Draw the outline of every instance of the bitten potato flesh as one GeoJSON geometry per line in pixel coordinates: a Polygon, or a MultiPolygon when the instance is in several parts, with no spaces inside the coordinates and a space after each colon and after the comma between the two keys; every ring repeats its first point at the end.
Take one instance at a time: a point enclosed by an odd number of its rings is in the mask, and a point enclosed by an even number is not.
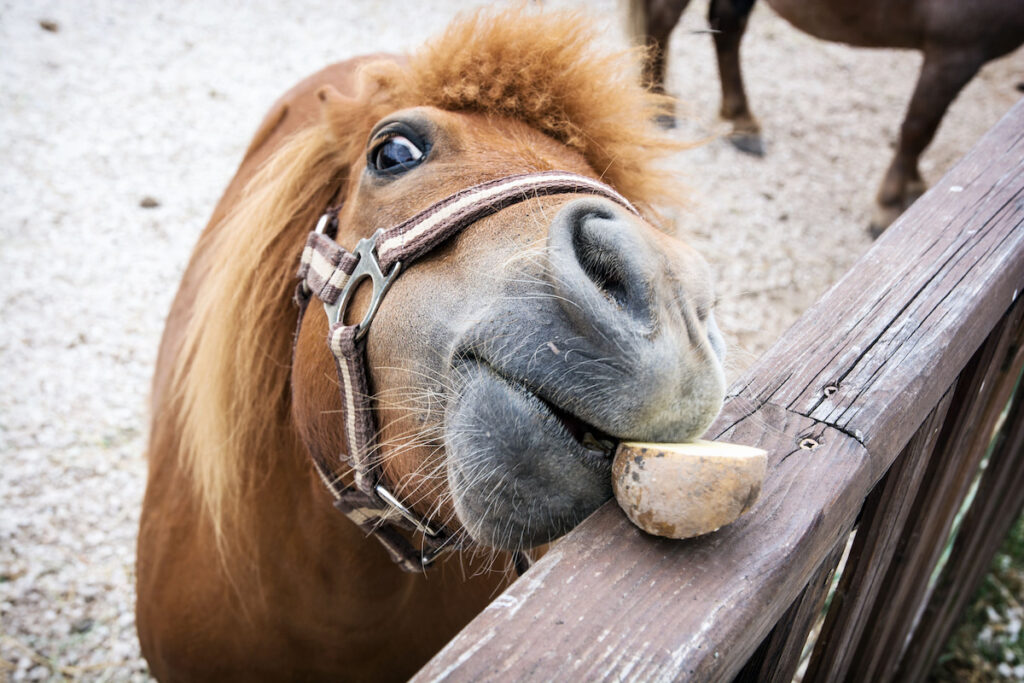
{"type": "Polygon", "coordinates": [[[763,450],[743,445],[704,441],[685,443],[662,443],[622,442],[617,449],[612,468],[613,488],[615,499],[631,521],[646,532],[659,536],[677,539],[688,538],[712,532],[734,521],[750,508],[758,498],[766,472],[766,454],[763,450]]]}

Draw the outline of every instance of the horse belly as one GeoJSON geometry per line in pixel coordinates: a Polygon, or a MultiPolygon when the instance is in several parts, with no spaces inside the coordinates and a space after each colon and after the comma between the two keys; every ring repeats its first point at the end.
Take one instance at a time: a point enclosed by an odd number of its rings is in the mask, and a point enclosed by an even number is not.
{"type": "Polygon", "coordinates": [[[859,47],[920,48],[923,42],[924,26],[917,10],[918,3],[910,0],[767,0],[768,4],[783,18],[798,29],[820,39],[859,47]]]}

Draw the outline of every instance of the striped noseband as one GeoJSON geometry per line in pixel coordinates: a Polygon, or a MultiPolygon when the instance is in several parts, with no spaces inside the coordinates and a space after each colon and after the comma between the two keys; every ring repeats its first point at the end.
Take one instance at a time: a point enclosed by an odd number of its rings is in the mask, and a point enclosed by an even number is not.
{"type": "MultiPolygon", "coordinates": [[[[539,196],[563,194],[585,194],[605,197],[638,214],[630,202],[610,187],[593,179],[568,172],[550,171],[509,176],[470,187],[441,200],[391,228],[377,230],[371,237],[360,240],[352,252],[337,244],[338,209],[327,210],[310,234],[302,253],[296,300],[300,308],[298,325],[313,295],[323,303],[329,322],[328,345],[336,362],[343,409],[347,454],[326,454],[309,447],[315,469],[335,500],[335,506],[363,530],[377,538],[400,568],[412,572],[424,571],[441,553],[459,546],[452,532],[416,514],[394,495],[383,480],[369,385],[364,338],[382,299],[402,269],[472,223],[509,206],[539,196]],[[358,285],[368,277],[372,281],[373,291],[369,307],[360,323],[346,325],[345,312],[358,285]],[[343,483],[337,465],[348,466],[354,476],[352,485],[343,483]],[[417,531],[423,535],[418,549],[408,535],[417,531]]],[[[518,570],[528,566],[528,559],[521,554],[514,559],[518,570]]]]}

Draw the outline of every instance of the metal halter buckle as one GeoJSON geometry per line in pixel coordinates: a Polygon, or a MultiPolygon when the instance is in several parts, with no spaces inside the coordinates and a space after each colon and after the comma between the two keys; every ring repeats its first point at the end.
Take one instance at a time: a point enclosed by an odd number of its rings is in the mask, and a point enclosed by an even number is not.
{"type": "Polygon", "coordinates": [[[432,549],[425,549],[421,551],[420,562],[424,569],[430,567],[437,558],[450,550],[454,549],[454,545],[450,542],[452,537],[444,538],[443,534],[431,527],[425,519],[420,517],[414,512],[401,503],[383,484],[377,484],[374,489],[378,497],[392,509],[400,515],[426,536],[434,540],[441,539],[441,544],[432,549]]]}
{"type": "Polygon", "coordinates": [[[442,545],[434,550],[423,550],[421,554],[421,566],[425,569],[429,569],[436,559],[442,555],[450,551],[455,549],[455,544],[447,543],[442,545]]]}
{"type": "MultiPolygon", "coordinates": [[[[384,232],[380,228],[369,238],[361,239],[351,252],[358,260],[356,265],[337,300],[332,304],[323,304],[331,325],[343,319],[347,307],[360,283],[367,278],[372,279],[373,291],[369,307],[362,320],[357,326],[355,339],[358,340],[365,336],[383,298],[401,269],[401,262],[396,262],[389,273],[385,275],[382,271],[375,251],[378,237],[384,232]]],[[[324,215],[317,226],[317,231],[322,233],[327,222],[324,215]]]]}
{"type": "Polygon", "coordinates": [[[382,484],[377,484],[375,487],[376,494],[395,511],[420,531],[431,538],[438,538],[441,534],[428,525],[429,524],[410,509],[405,506],[382,484]]]}

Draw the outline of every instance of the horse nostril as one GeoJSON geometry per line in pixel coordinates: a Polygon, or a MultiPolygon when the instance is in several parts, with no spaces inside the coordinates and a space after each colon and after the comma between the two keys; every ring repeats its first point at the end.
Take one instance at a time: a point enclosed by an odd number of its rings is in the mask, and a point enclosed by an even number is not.
{"type": "Polygon", "coordinates": [[[616,329],[651,330],[654,324],[653,297],[654,280],[657,276],[656,255],[652,253],[635,221],[618,207],[605,200],[586,198],[569,202],[553,219],[550,228],[552,283],[565,304],[565,313],[584,326],[601,330],[616,329]]]}
{"type": "Polygon", "coordinates": [[[599,240],[595,239],[591,231],[594,226],[589,224],[589,219],[606,220],[611,217],[588,214],[581,217],[572,235],[572,245],[577,261],[587,276],[607,298],[615,303],[621,308],[626,308],[628,304],[628,292],[624,265],[618,255],[599,240]]]}

